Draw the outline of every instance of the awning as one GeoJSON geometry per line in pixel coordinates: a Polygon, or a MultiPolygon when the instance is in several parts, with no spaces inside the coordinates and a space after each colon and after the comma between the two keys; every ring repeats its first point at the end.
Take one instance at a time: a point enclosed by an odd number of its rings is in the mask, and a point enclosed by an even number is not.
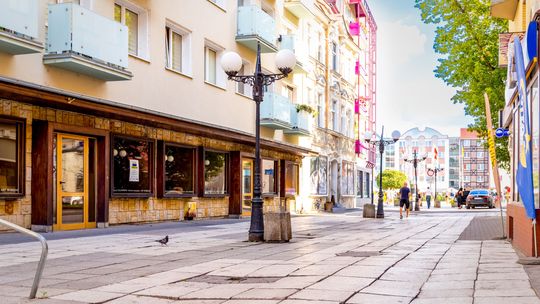
{"type": "Polygon", "coordinates": [[[518,4],[518,0],[492,0],[491,3],[490,12],[491,16],[505,19],[510,20],[514,20],[518,4]]]}

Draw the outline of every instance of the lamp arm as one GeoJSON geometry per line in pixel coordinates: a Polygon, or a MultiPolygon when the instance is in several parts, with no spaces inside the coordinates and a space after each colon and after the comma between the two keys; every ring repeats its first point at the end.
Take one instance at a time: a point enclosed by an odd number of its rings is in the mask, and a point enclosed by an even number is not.
{"type": "Polygon", "coordinates": [[[229,75],[227,79],[232,80],[236,82],[247,84],[251,86],[253,86],[255,82],[255,76],[251,75],[229,75]]]}
{"type": "Polygon", "coordinates": [[[263,84],[264,86],[268,86],[274,82],[278,80],[282,79],[288,76],[288,74],[265,74],[267,75],[263,75],[263,84]]]}

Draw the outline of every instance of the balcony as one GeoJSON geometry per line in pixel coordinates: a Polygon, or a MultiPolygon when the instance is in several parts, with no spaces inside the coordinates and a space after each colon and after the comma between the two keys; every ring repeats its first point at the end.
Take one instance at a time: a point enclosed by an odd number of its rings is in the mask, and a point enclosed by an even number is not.
{"type": "Polygon", "coordinates": [[[300,18],[306,18],[313,17],[313,12],[315,7],[314,4],[315,0],[286,0],[284,4],[284,7],[297,17],[300,18]]]}
{"type": "Polygon", "coordinates": [[[261,125],[270,128],[280,130],[292,130],[291,119],[291,103],[287,98],[275,93],[271,92],[265,93],[263,102],[261,104],[261,125]]]}
{"type": "Polygon", "coordinates": [[[277,48],[275,44],[276,38],[276,28],[275,21],[271,16],[266,13],[259,7],[254,5],[242,6],[238,8],[236,41],[241,44],[255,51],[257,50],[258,43],[260,43],[262,53],[276,52],[277,48]]]}
{"type": "Polygon", "coordinates": [[[39,0],[12,0],[10,1],[3,1],[0,10],[0,51],[14,55],[25,54],[38,53],[42,51],[43,47],[42,43],[36,41],[39,35],[38,26],[38,16],[39,0]]]}
{"type": "Polygon", "coordinates": [[[297,36],[293,35],[280,35],[280,49],[288,49],[294,52],[296,59],[296,65],[293,69],[294,72],[308,73],[307,66],[308,62],[309,62],[308,58],[308,54],[306,49],[304,45],[301,41],[297,41],[297,36]]]}
{"type": "Polygon", "coordinates": [[[127,70],[128,64],[128,31],[126,26],[95,13],[78,5],[70,3],[49,5],[47,52],[42,61],[46,64],[84,74],[107,81],[130,80],[133,75],[127,70]]]}
{"type": "Polygon", "coordinates": [[[514,20],[518,6],[519,0],[491,0],[490,11],[491,16],[505,19],[510,20],[514,20]]]}
{"type": "Polygon", "coordinates": [[[298,111],[295,105],[291,103],[290,108],[292,129],[284,131],[284,133],[297,135],[304,136],[310,136],[312,127],[312,115],[304,111],[298,111]]]}

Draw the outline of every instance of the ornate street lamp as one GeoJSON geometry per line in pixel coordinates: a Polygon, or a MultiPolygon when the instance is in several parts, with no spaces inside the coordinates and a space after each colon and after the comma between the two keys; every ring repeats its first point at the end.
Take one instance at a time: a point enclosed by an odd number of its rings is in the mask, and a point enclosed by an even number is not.
{"type": "Polygon", "coordinates": [[[370,132],[365,133],[365,140],[368,144],[379,148],[380,158],[380,163],[379,186],[379,190],[377,210],[376,217],[379,218],[384,218],[383,200],[382,177],[382,169],[383,159],[384,147],[388,145],[393,144],[398,141],[401,135],[399,131],[396,130],[392,132],[392,140],[384,140],[384,126],[382,126],[382,130],[380,140],[373,140],[373,134],[370,132]]]}
{"type": "Polygon", "coordinates": [[[417,167],[418,163],[419,163],[426,160],[427,156],[423,156],[422,158],[417,158],[417,152],[418,151],[414,150],[412,159],[409,159],[405,158],[404,161],[407,162],[412,163],[414,168],[415,182],[415,193],[416,197],[415,202],[414,211],[420,211],[418,200],[419,199],[418,194],[418,188],[417,183],[418,185],[417,172],[417,167]]]}
{"type": "Polygon", "coordinates": [[[255,73],[252,75],[237,75],[243,64],[240,56],[234,52],[228,52],[223,55],[221,61],[222,68],[228,76],[228,79],[233,81],[247,84],[253,86],[253,99],[256,104],[255,152],[253,197],[252,204],[251,221],[248,240],[257,242],[264,241],[263,202],[261,195],[260,156],[260,103],[263,102],[264,88],[271,84],[277,80],[287,77],[291,72],[296,63],[296,59],[294,54],[291,50],[285,49],[278,52],[275,57],[275,62],[277,67],[281,74],[263,74],[261,67],[260,45],[258,43],[255,73]]]}
{"type": "Polygon", "coordinates": [[[434,198],[434,202],[438,201],[437,200],[437,173],[442,171],[445,169],[443,168],[432,168],[434,169],[428,168],[427,171],[427,175],[431,177],[432,176],[434,176],[435,180],[434,193],[435,197],[434,198]]]}

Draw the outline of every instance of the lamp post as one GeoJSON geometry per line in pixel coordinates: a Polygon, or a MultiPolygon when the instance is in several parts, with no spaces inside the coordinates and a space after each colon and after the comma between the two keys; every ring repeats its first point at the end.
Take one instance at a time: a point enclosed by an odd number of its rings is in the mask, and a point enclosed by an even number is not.
{"type": "Polygon", "coordinates": [[[417,167],[418,163],[425,161],[427,157],[423,155],[422,159],[417,157],[417,153],[416,149],[413,153],[413,158],[411,159],[404,159],[405,162],[408,162],[413,164],[415,177],[415,195],[416,197],[415,202],[414,211],[420,211],[418,200],[419,199],[418,194],[417,167]]]}
{"type": "Polygon", "coordinates": [[[388,145],[393,144],[399,140],[400,136],[400,132],[396,130],[392,132],[392,140],[384,140],[384,126],[382,126],[382,130],[380,140],[372,140],[373,135],[370,131],[365,134],[365,141],[369,144],[379,148],[380,158],[380,162],[379,185],[379,190],[377,210],[376,217],[379,218],[384,218],[383,202],[382,175],[382,170],[384,147],[388,145]]]}
{"type": "Polygon", "coordinates": [[[434,188],[434,192],[435,196],[434,200],[436,203],[437,199],[437,173],[442,171],[445,169],[443,168],[432,168],[434,169],[428,168],[427,173],[428,176],[433,176],[433,174],[435,179],[434,188]]]}
{"type": "Polygon", "coordinates": [[[223,55],[221,61],[222,68],[228,76],[229,80],[250,85],[253,87],[253,99],[256,105],[255,147],[254,180],[252,205],[251,220],[248,240],[256,242],[264,241],[263,202],[261,195],[260,156],[260,105],[263,101],[264,93],[264,88],[278,80],[287,77],[291,72],[296,63],[296,59],[294,54],[291,50],[285,49],[281,50],[276,54],[275,61],[277,67],[281,74],[263,74],[261,66],[260,46],[258,43],[255,71],[253,75],[237,75],[243,64],[241,57],[236,52],[228,52],[223,55]]]}

